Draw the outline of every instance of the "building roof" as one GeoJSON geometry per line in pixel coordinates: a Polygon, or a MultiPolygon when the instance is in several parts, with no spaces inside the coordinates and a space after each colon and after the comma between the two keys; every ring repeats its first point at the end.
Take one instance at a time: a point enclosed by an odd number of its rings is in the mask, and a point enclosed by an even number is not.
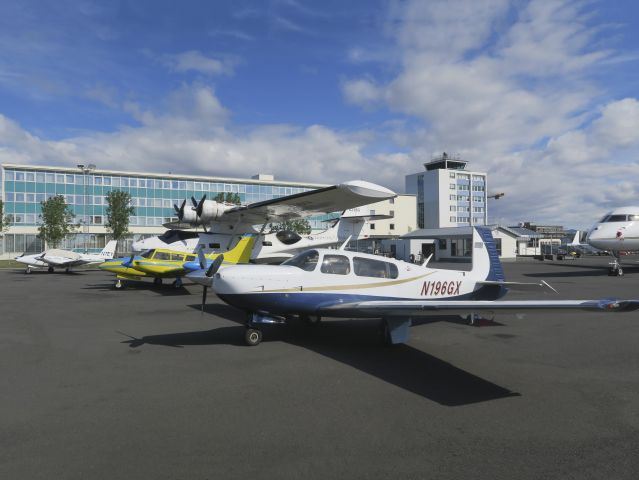
{"type": "Polygon", "coordinates": [[[520,238],[526,239],[537,238],[542,238],[545,236],[542,234],[534,231],[523,227],[517,227],[511,226],[507,227],[503,226],[499,227],[511,233],[520,238]]]}
{"type": "MultiPolygon", "coordinates": [[[[282,181],[273,179],[269,180],[264,179],[262,174],[255,175],[263,178],[258,179],[252,178],[237,178],[210,176],[174,174],[170,173],[158,173],[106,170],[97,168],[90,173],[94,175],[104,175],[123,176],[178,180],[201,181],[220,183],[236,183],[253,184],[272,185],[296,187],[323,188],[331,185],[325,184],[319,184],[304,182],[298,182],[282,181]]],[[[4,163],[0,164],[1,168],[28,170],[33,171],[58,172],[80,174],[82,173],[78,167],[51,166],[45,166],[4,163]]]]}

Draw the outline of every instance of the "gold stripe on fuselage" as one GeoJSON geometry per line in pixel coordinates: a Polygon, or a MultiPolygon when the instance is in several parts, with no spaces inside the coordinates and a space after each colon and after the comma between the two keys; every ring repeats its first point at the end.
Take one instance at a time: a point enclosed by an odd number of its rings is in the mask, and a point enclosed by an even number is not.
{"type": "Polygon", "coordinates": [[[301,291],[305,292],[314,291],[323,291],[346,290],[362,289],[383,287],[397,285],[414,281],[424,278],[435,273],[436,272],[430,272],[425,274],[405,279],[380,282],[376,283],[363,284],[347,285],[324,286],[306,287],[297,287],[284,289],[264,290],[259,290],[259,292],[268,293],[274,293],[297,292],[301,291]]]}

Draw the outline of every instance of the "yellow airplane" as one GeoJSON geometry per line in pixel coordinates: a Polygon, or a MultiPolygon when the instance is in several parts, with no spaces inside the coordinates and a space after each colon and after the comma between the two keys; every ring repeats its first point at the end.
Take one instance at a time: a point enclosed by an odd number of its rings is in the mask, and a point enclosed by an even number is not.
{"type": "MultiPolygon", "coordinates": [[[[153,278],[154,285],[161,285],[164,278],[175,278],[173,285],[177,288],[182,287],[182,277],[193,271],[208,268],[221,253],[202,255],[200,260],[197,253],[187,253],[174,251],[166,249],[151,249],[140,255],[133,255],[106,261],[99,265],[100,270],[116,273],[115,289],[121,289],[125,287],[124,280],[142,281],[143,278],[153,278]]],[[[249,234],[243,236],[234,248],[224,253],[222,266],[237,264],[248,263],[257,235],[249,234]]]]}

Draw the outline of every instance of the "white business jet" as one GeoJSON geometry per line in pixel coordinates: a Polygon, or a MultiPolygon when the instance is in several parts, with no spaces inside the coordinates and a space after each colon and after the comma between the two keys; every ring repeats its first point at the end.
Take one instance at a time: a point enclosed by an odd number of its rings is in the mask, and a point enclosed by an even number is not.
{"type": "Polygon", "coordinates": [[[281,323],[292,317],[299,317],[314,324],[322,317],[381,318],[385,341],[393,344],[407,342],[412,319],[437,314],[470,314],[472,319],[479,312],[520,312],[526,310],[543,310],[630,311],[639,309],[639,300],[565,300],[497,301],[511,288],[552,288],[546,283],[524,283],[506,282],[490,229],[486,227],[475,227],[473,231],[473,263],[471,272],[429,268],[426,264],[418,265],[368,254],[338,250],[315,249],[304,252],[278,266],[252,265],[232,266],[220,271],[202,269],[186,276],[190,279],[213,289],[224,302],[248,312],[245,338],[247,345],[258,345],[262,338],[260,324],[281,323]]]}
{"type": "Polygon", "coordinates": [[[608,213],[596,224],[592,227],[588,233],[587,240],[588,244],[596,248],[609,251],[614,259],[609,269],[609,275],[615,276],[619,276],[623,275],[623,270],[620,264],[620,260],[621,252],[634,251],[639,250],[639,207],[635,206],[618,208],[608,213]]]}
{"type": "Polygon", "coordinates": [[[207,227],[207,231],[199,233],[171,229],[162,235],[141,240],[132,244],[132,250],[138,251],[160,248],[166,248],[191,253],[201,245],[205,252],[219,253],[232,248],[242,233],[260,233],[261,237],[254,247],[251,258],[255,263],[276,263],[290,258],[301,251],[313,247],[325,247],[341,244],[346,238],[359,239],[366,220],[389,218],[385,215],[362,215],[351,209],[395,197],[395,193],[384,187],[364,181],[350,181],[342,184],[242,206],[207,200],[205,195],[198,203],[193,199],[194,208],[186,207],[186,199],[179,208],[175,206],[180,221],[165,226],[193,228],[199,225],[207,227]],[[302,235],[289,231],[264,233],[265,225],[343,210],[347,210],[336,224],[324,231],[309,235],[302,235]]]}
{"type": "Polygon", "coordinates": [[[31,273],[33,268],[47,268],[49,272],[53,272],[55,268],[64,268],[68,273],[71,268],[83,265],[101,263],[114,257],[117,241],[113,240],[108,242],[102,251],[97,254],[86,254],[60,249],[50,249],[38,254],[28,255],[21,255],[14,260],[27,265],[24,273],[31,273]]]}

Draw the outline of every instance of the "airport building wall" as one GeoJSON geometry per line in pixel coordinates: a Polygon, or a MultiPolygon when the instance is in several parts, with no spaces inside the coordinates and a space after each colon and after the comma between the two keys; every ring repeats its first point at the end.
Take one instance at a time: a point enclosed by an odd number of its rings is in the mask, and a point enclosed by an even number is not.
{"type": "MultiPolygon", "coordinates": [[[[131,172],[97,169],[87,172],[79,168],[1,164],[0,169],[0,197],[3,201],[5,214],[11,220],[11,226],[0,238],[0,258],[9,258],[25,252],[38,253],[46,248],[37,236],[41,210],[40,202],[52,196],[60,194],[64,196],[73,213],[78,224],[78,232],[67,239],[61,247],[82,251],[99,251],[105,244],[108,233],[106,229],[106,194],[111,190],[118,189],[131,193],[135,213],[130,219],[131,237],[118,248],[125,252],[133,239],[160,234],[167,230],[161,225],[177,219],[173,206],[192,196],[199,200],[204,195],[211,199],[221,192],[238,194],[242,203],[250,203],[298,193],[327,186],[323,184],[279,181],[268,175],[257,175],[252,179],[131,172]]],[[[332,214],[309,219],[314,230],[323,230],[332,214]]]]}

